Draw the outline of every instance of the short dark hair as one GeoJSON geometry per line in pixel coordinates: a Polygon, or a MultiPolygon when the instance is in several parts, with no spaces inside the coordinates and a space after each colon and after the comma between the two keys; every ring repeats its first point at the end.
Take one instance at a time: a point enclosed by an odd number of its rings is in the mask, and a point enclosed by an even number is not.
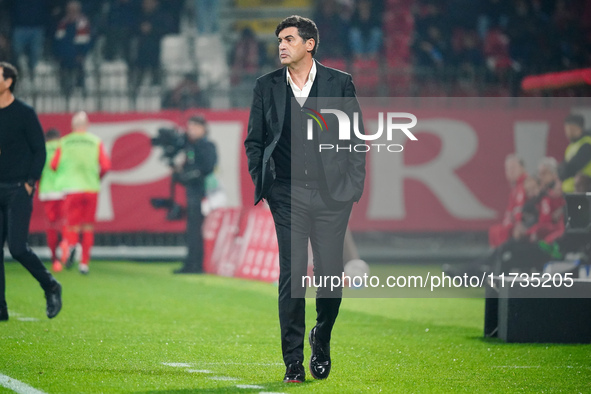
{"type": "Polygon", "coordinates": [[[275,34],[278,38],[279,33],[286,28],[291,27],[296,27],[298,30],[298,34],[303,38],[304,42],[310,39],[314,39],[315,44],[311,52],[313,57],[316,53],[317,49],[319,45],[319,34],[318,29],[315,23],[311,19],[299,16],[300,15],[293,15],[286,18],[280,22],[276,29],[275,34]]]}
{"type": "Polygon", "coordinates": [[[52,140],[59,139],[61,135],[59,131],[55,128],[49,128],[45,134],[45,140],[48,141],[52,140]]]}
{"type": "Polygon", "coordinates": [[[0,62],[0,68],[2,68],[2,72],[4,80],[5,79],[12,79],[12,82],[9,88],[10,92],[14,92],[18,78],[18,72],[15,66],[7,62],[0,62]]]}
{"type": "Polygon", "coordinates": [[[567,124],[573,124],[578,126],[582,129],[584,129],[584,117],[581,115],[574,114],[570,114],[565,118],[564,123],[567,124]]]}

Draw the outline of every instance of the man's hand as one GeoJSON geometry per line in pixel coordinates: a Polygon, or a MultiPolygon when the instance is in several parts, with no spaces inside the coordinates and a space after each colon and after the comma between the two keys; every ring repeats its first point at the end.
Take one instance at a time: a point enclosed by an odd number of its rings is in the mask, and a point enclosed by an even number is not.
{"type": "Polygon", "coordinates": [[[33,191],[33,187],[31,186],[27,183],[24,184],[24,185],[27,192],[29,196],[32,195],[33,191]]]}

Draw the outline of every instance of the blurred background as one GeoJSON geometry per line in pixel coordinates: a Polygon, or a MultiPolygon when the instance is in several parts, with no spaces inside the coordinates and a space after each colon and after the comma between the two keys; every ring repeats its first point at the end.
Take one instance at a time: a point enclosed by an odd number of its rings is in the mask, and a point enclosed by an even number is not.
{"type": "MultiPolygon", "coordinates": [[[[580,70],[588,67],[591,59],[591,1],[581,0],[225,0],[0,0],[0,59],[17,65],[21,74],[17,96],[36,107],[45,130],[54,126],[66,134],[73,111],[89,111],[91,130],[103,139],[113,159],[113,171],[105,177],[98,210],[97,257],[177,258],[182,255],[184,223],[167,221],[164,212],[154,210],[148,201],[155,196],[167,196],[170,172],[150,142],[160,127],[183,127],[191,114],[204,114],[210,123],[210,136],[217,144],[220,157],[217,173],[226,192],[228,208],[251,207],[253,190],[246,169],[242,145],[254,81],[259,76],[278,67],[275,28],[282,18],[294,14],[314,18],[321,34],[317,57],[323,64],[352,73],[360,97],[389,97],[490,98],[479,105],[481,109],[492,105],[497,111],[468,113],[459,101],[454,101],[446,115],[471,127],[460,145],[466,157],[459,161],[457,152],[445,151],[445,130],[424,132],[420,147],[410,147],[385,173],[371,160],[366,194],[354,213],[351,225],[362,257],[374,261],[404,259],[471,259],[487,250],[487,227],[501,220],[511,186],[505,179],[504,158],[515,151],[525,161],[527,171],[535,174],[537,161],[548,154],[561,161],[566,144],[561,122],[574,108],[591,122],[584,100],[549,111],[552,101],[529,113],[517,101],[505,102],[503,98],[584,98],[591,92],[580,70]],[[444,186],[421,174],[419,167],[429,162],[448,167],[464,187],[449,183],[444,186]],[[528,77],[571,71],[566,81],[555,74],[547,86],[534,79],[535,88],[523,88],[528,77]],[[379,189],[380,183],[392,185],[392,189],[379,189]],[[136,250],[157,246],[142,254],[136,250]],[[454,190],[446,198],[445,186],[454,190]],[[379,201],[380,193],[391,201],[379,201]]],[[[32,245],[44,245],[43,220],[37,208],[32,224],[32,245]]],[[[424,117],[440,117],[440,111],[424,109],[424,117]]]]}

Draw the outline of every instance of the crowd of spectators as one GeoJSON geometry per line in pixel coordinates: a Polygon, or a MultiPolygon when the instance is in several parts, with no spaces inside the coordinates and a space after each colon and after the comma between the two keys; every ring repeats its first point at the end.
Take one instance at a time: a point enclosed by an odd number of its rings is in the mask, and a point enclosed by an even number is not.
{"type": "Polygon", "coordinates": [[[60,65],[60,83],[63,93],[68,94],[74,87],[82,85],[84,61],[90,50],[100,51],[99,57],[108,61],[123,60],[129,65],[132,87],[136,87],[145,74],[150,73],[152,83],[159,83],[160,41],[165,34],[179,34],[181,15],[188,4],[195,12],[192,18],[199,21],[198,30],[201,34],[214,34],[217,30],[217,7],[212,1],[198,0],[189,3],[183,0],[110,0],[0,0],[0,60],[19,63],[19,59],[26,59],[26,65],[19,64],[22,74],[31,76],[40,59],[50,59],[60,65]],[[99,50],[95,46],[99,38],[104,38],[104,43],[99,50]]]}
{"type": "MultiPolygon", "coordinates": [[[[523,75],[585,67],[591,59],[591,2],[583,0],[413,0],[404,12],[412,13],[412,23],[407,44],[411,54],[408,62],[419,75],[440,79],[443,75],[472,81],[475,75],[483,76],[490,82],[519,80],[523,75]]],[[[107,61],[122,60],[128,65],[130,86],[135,91],[146,78],[153,84],[160,84],[160,42],[165,34],[179,34],[181,17],[187,10],[197,26],[196,33],[205,35],[218,33],[220,1],[210,0],[0,0],[0,60],[18,63],[26,77],[41,59],[48,59],[60,65],[60,86],[66,95],[75,87],[83,85],[83,63],[90,52],[107,61]],[[26,67],[16,60],[26,58],[26,67]],[[96,48],[100,37],[103,44],[96,48]]],[[[358,60],[384,60],[385,44],[400,37],[393,37],[384,21],[387,14],[399,10],[384,0],[317,0],[311,14],[321,33],[319,60],[339,60],[349,64],[358,60]]],[[[257,74],[274,59],[262,40],[250,28],[239,32],[236,42],[229,45],[229,65],[232,72],[232,87],[257,74]]]]}
{"type": "Polygon", "coordinates": [[[427,70],[432,74],[442,71],[454,70],[466,73],[482,70],[501,80],[509,74],[522,75],[581,68],[588,65],[590,60],[591,2],[582,0],[420,0],[415,7],[415,33],[412,46],[415,66],[427,70]]]}

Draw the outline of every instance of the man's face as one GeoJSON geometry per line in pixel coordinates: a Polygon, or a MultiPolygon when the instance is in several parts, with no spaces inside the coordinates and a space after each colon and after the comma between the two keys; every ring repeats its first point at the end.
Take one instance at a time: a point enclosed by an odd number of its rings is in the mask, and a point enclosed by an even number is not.
{"type": "Polygon", "coordinates": [[[570,123],[566,123],[564,126],[565,134],[568,140],[570,141],[574,141],[578,139],[582,134],[582,130],[578,125],[570,123]]]}
{"type": "Polygon", "coordinates": [[[513,183],[517,181],[523,172],[523,169],[521,165],[517,159],[512,158],[512,159],[507,160],[505,163],[505,169],[506,179],[511,183],[513,183]]]}
{"type": "Polygon", "coordinates": [[[300,36],[296,27],[289,27],[282,30],[278,35],[279,51],[279,56],[281,64],[285,66],[296,64],[306,56],[308,52],[312,50],[314,46],[314,40],[310,39],[304,42],[301,36],[300,36]]]}
{"type": "Polygon", "coordinates": [[[12,79],[5,80],[3,74],[3,69],[4,68],[0,67],[0,95],[4,94],[7,90],[8,91],[12,83],[12,79]]]}
{"type": "Polygon", "coordinates": [[[187,136],[189,140],[194,141],[195,141],[204,137],[206,133],[206,129],[205,126],[199,123],[189,121],[187,125],[187,136]]]}

